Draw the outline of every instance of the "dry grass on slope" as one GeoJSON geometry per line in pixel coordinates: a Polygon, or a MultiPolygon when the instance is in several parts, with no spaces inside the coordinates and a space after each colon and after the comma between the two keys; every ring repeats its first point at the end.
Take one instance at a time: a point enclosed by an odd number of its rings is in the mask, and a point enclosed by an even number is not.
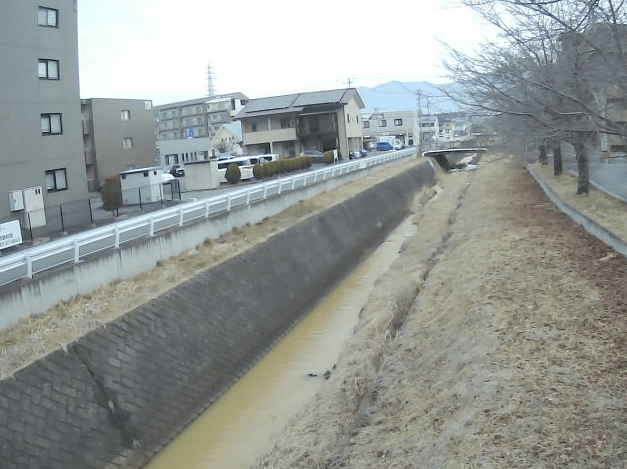
{"type": "MultiPolygon", "coordinates": [[[[456,211],[443,206],[439,219],[449,215],[449,227],[431,258],[433,262],[404,323],[394,339],[388,338],[382,355],[376,345],[387,337],[385,326],[393,298],[382,304],[374,297],[364,310],[364,321],[369,311],[380,319],[358,329],[351,346],[316,402],[299,415],[256,467],[347,467],[398,468],[431,467],[454,468],[583,467],[622,468],[627,464],[627,349],[626,345],[627,262],[554,209],[523,169],[508,161],[489,156],[482,161],[456,211]]],[[[425,240],[422,229],[434,229],[425,220],[383,282],[412,277],[425,265],[419,251],[425,240]]],[[[452,188],[450,180],[466,176],[464,172],[444,176],[442,195],[452,188]]]]}
{"type": "Polygon", "coordinates": [[[128,279],[118,281],[91,293],[58,304],[41,314],[22,319],[15,325],[0,332],[0,379],[8,376],[18,369],[55,349],[62,348],[89,332],[124,314],[195,275],[199,270],[206,269],[242,252],[278,232],[296,223],[304,217],[317,213],[410,167],[417,164],[422,160],[412,159],[385,165],[362,179],[348,183],[333,190],[289,207],[281,213],[254,225],[248,225],[224,235],[216,240],[210,240],[186,253],[163,262],[150,271],[128,279]]]}

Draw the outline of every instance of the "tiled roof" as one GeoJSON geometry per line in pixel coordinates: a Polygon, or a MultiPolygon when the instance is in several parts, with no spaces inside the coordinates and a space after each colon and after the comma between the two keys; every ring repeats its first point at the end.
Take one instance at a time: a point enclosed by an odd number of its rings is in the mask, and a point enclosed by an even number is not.
{"type": "Polygon", "coordinates": [[[356,89],[352,88],[342,89],[303,93],[261,98],[257,99],[252,99],[235,118],[239,119],[256,115],[281,114],[291,113],[296,114],[303,112],[305,108],[328,105],[336,105],[338,106],[347,104],[352,97],[355,97],[360,108],[364,107],[363,102],[356,89]]]}

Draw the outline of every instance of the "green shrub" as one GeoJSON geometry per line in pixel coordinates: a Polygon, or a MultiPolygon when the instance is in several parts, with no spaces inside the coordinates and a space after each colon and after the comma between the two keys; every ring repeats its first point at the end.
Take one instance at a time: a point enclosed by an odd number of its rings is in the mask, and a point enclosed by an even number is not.
{"type": "Polygon", "coordinates": [[[234,164],[229,164],[226,171],[225,177],[227,181],[231,184],[234,184],[238,183],[241,179],[241,172],[238,165],[234,164]]]}
{"type": "Polygon", "coordinates": [[[113,215],[117,214],[118,210],[123,204],[121,184],[120,180],[118,176],[110,176],[106,178],[100,193],[103,204],[103,209],[107,211],[111,211],[113,215]]]}
{"type": "Polygon", "coordinates": [[[323,153],[322,161],[326,164],[332,164],[334,161],[334,150],[329,150],[323,153]]]}
{"type": "Polygon", "coordinates": [[[258,179],[261,179],[265,177],[265,164],[257,163],[253,166],[253,176],[258,179]]]}
{"type": "Polygon", "coordinates": [[[267,177],[271,177],[277,174],[277,165],[276,161],[271,161],[273,162],[268,162],[263,164],[264,168],[264,176],[267,177]]]}
{"type": "Polygon", "coordinates": [[[278,160],[277,161],[277,173],[280,174],[286,173],[288,171],[288,167],[289,163],[288,164],[287,159],[282,158],[278,160]]]}

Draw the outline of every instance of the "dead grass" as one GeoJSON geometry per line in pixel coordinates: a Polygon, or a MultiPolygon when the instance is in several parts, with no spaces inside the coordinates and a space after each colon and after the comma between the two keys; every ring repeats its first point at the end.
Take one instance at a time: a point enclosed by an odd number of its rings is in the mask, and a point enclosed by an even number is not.
{"type": "MultiPolygon", "coordinates": [[[[420,211],[430,215],[419,222],[419,229],[365,305],[361,324],[323,392],[305,408],[254,467],[288,468],[349,467],[396,468],[434,467],[447,468],[589,467],[624,468],[627,461],[627,386],[625,334],[627,262],[555,210],[521,167],[495,154],[484,159],[470,181],[466,172],[443,176],[441,194],[420,211]],[[385,331],[393,301],[384,294],[389,286],[409,278],[421,277],[418,293],[395,337],[385,331]]],[[[624,218],[624,207],[592,195],[577,201],[572,184],[564,184],[569,203],[597,213],[602,205],[605,216],[624,218]]]]}
{"type": "Polygon", "coordinates": [[[198,272],[215,265],[261,242],[271,235],[292,225],[302,218],[313,214],[402,171],[409,166],[417,164],[418,160],[414,159],[383,166],[363,179],[346,184],[329,192],[291,206],[279,214],[254,225],[248,225],[224,235],[216,240],[209,240],[184,254],[159,263],[156,268],[132,278],[115,282],[88,295],[74,298],[56,305],[42,314],[21,319],[17,324],[0,332],[0,379],[9,376],[18,369],[38,358],[56,349],[65,347],[90,331],[100,327],[106,327],[106,323],[130,311],[190,278],[198,272]]]}

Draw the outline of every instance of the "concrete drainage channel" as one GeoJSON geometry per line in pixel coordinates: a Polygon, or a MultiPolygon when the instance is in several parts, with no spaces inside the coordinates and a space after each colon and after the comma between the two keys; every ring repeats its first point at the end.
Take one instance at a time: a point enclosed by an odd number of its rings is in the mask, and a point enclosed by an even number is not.
{"type": "Polygon", "coordinates": [[[423,187],[436,184],[432,166],[424,162],[280,233],[261,244],[197,276],[62,350],[56,351],[0,382],[0,456],[5,468],[81,468],[138,467],[212,402],[306,311],[309,305],[340,278],[360,257],[364,250],[381,241],[404,217],[415,193],[423,187]]]}

